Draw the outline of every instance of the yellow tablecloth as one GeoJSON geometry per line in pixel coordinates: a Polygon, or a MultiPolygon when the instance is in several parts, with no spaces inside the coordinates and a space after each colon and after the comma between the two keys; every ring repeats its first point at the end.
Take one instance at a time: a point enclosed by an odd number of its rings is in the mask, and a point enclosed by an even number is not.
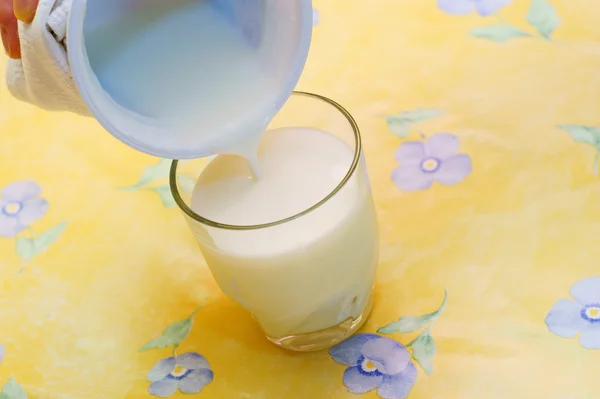
{"type": "Polygon", "coordinates": [[[191,391],[197,398],[240,399],[374,398],[449,399],[513,398],[594,399],[600,395],[598,372],[600,337],[600,186],[598,159],[600,145],[600,6],[596,0],[316,0],[314,36],[310,56],[299,88],[327,95],[348,107],[360,125],[380,221],[381,254],[373,313],[358,337],[330,351],[299,355],[281,350],[267,342],[249,315],[219,291],[166,187],[167,162],[138,153],[115,140],[93,120],[41,111],[11,99],[4,85],[0,89],[0,209],[0,382],[2,399],[141,399],[157,394],[178,398],[191,391]]]}

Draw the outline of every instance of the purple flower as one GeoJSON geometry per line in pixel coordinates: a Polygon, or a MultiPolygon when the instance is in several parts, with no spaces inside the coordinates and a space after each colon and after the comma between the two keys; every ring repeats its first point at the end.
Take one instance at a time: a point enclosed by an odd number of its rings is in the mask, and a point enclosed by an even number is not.
{"type": "Polygon", "coordinates": [[[468,154],[456,154],[460,143],[456,136],[445,133],[440,133],[430,137],[426,142],[411,141],[402,143],[395,153],[396,160],[402,164],[392,172],[392,179],[399,189],[407,191],[423,190],[429,188],[435,180],[444,185],[454,185],[466,178],[472,172],[472,161],[468,154]]]}
{"type": "Polygon", "coordinates": [[[578,282],[571,287],[570,294],[576,300],[566,299],[560,299],[553,307],[545,319],[548,329],[555,334],[567,338],[571,338],[580,333],[579,341],[582,346],[589,349],[600,349],[600,277],[592,277],[578,282]]]}
{"type": "Polygon", "coordinates": [[[443,11],[455,15],[463,15],[468,14],[475,10],[482,16],[487,16],[495,13],[503,7],[511,3],[512,0],[438,0],[438,7],[443,11]]]}
{"type": "Polygon", "coordinates": [[[335,361],[350,367],[345,370],[343,380],[344,384],[351,393],[362,394],[376,389],[379,396],[385,399],[403,399],[407,397],[409,392],[416,381],[417,375],[416,367],[410,362],[410,354],[403,345],[394,340],[374,334],[358,334],[331,348],[329,352],[335,361]]]}
{"type": "Polygon", "coordinates": [[[2,361],[5,355],[6,351],[6,350],[5,346],[0,344],[0,362],[2,361]]]}
{"type": "Polygon", "coordinates": [[[14,237],[19,233],[46,214],[48,207],[48,202],[44,199],[38,197],[42,191],[39,185],[32,181],[20,181],[8,185],[4,187],[0,201],[0,237],[14,237]]]}
{"type": "Polygon", "coordinates": [[[199,392],[208,384],[213,380],[213,373],[207,360],[198,353],[189,352],[176,357],[170,357],[160,360],[149,372],[147,378],[152,384],[148,387],[148,392],[153,395],[166,398],[170,396],[178,390],[185,394],[195,394],[199,392]]]}

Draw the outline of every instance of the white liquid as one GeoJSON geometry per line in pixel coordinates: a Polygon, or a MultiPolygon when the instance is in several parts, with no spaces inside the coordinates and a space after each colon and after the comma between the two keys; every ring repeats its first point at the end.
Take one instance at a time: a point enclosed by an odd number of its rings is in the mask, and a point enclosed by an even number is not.
{"type": "MultiPolygon", "coordinates": [[[[127,12],[117,13],[109,22],[97,23],[89,22],[85,37],[87,53],[92,69],[105,91],[120,105],[143,115],[176,123],[178,136],[185,136],[192,146],[217,133],[223,126],[237,122],[230,129],[237,129],[235,142],[213,144],[216,148],[207,148],[212,151],[241,154],[256,163],[255,157],[258,138],[271,115],[264,114],[265,110],[256,108],[259,102],[271,99],[279,92],[278,82],[261,69],[261,53],[252,42],[237,29],[207,1],[193,0],[155,1],[148,5],[147,1],[127,12]],[[232,121],[233,114],[240,121],[232,121]]],[[[169,141],[169,131],[165,128],[164,136],[155,139],[169,141]]],[[[91,8],[88,13],[99,12],[91,8]]]]}
{"type": "MultiPolygon", "coordinates": [[[[333,197],[313,211],[294,220],[273,227],[255,230],[235,231],[192,224],[200,245],[213,274],[224,291],[255,315],[268,335],[274,337],[318,331],[338,324],[361,313],[371,292],[378,255],[378,237],[376,217],[369,187],[363,170],[359,167],[341,190],[333,197]]],[[[199,178],[192,197],[192,209],[203,217],[222,223],[241,225],[263,224],[283,219],[303,211],[318,203],[336,188],[348,171],[352,162],[353,151],[346,143],[326,132],[305,128],[287,128],[267,132],[262,139],[259,154],[262,176],[259,180],[251,179],[245,161],[237,156],[218,156],[208,165],[199,178]]]]}

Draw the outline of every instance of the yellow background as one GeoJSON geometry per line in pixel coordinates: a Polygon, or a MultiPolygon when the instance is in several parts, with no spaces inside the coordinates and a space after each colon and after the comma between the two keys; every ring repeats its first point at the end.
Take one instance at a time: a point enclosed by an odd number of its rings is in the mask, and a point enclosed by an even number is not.
{"type": "MultiPolygon", "coordinates": [[[[497,23],[496,17],[456,16],[439,11],[434,0],[323,0],[315,2],[321,21],[315,28],[310,57],[298,88],[323,94],[341,102],[356,118],[361,129],[380,221],[381,255],[373,314],[362,331],[370,332],[404,315],[417,315],[436,310],[447,287],[449,304],[432,331],[438,346],[431,377],[420,371],[410,399],[470,399],[493,398],[596,399],[600,393],[597,369],[600,352],[582,348],[576,339],[563,339],[549,332],[543,320],[556,300],[568,297],[568,289],[577,281],[600,273],[600,179],[593,171],[594,147],[576,142],[558,124],[600,125],[600,6],[597,0],[553,0],[562,23],[553,35],[555,43],[534,37],[515,38],[502,44],[468,35],[471,29],[497,23]],[[418,125],[426,135],[447,131],[461,138],[460,152],[471,155],[474,171],[456,186],[433,185],[428,191],[402,192],[391,182],[395,149],[404,141],[389,131],[384,116],[420,107],[446,110],[444,115],[418,125]]],[[[15,240],[0,237],[0,341],[8,350],[0,368],[0,384],[13,375],[32,399],[148,399],[146,375],[156,361],[170,355],[170,349],[136,352],[172,322],[184,319],[200,304],[193,329],[178,352],[195,351],[208,358],[216,377],[197,397],[221,399],[255,399],[356,398],[341,384],[344,367],[334,362],[327,352],[297,354],[281,350],[268,343],[248,314],[219,292],[178,209],[165,207],[154,192],[118,190],[137,181],[143,169],[157,161],[116,141],[94,121],[67,114],[52,114],[11,99],[4,85],[0,86],[0,186],[30,178],[39,183],[51,209],[33,228],[38,232],[66,220],[69,224],[59,240],[18,275],[22,260],[14,253],[15,240]]],[[[525,19],[530,0],[517,0],[500,11],[505,20],[533,34],[525,19]]],[[[397,334],[392,337],[406,344],[412,336],[397,334]]],[[[369,399],[378,397],[374,391],[362,396],[369,399]]],[[[414,131],[408,139],[420,139],[414,131]]]]}

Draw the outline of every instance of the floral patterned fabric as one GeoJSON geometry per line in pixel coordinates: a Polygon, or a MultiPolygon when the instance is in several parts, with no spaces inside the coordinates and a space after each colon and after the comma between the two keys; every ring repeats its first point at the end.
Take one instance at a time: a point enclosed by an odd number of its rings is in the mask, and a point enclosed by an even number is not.
{"type": "MultiPolygon", "coordinates": [[[[326,351],[304,354],[286,352],[267,342],[251,316],[220,292],[167,188],[169,161],[145,156],[116,141],[93,120],[62,113],[49,113],[11,99],[3,83],[0,87],[0,348],[0,399],[137,399],[154,397],[229,399],[381,398],[386,399],[592,399],[600,396],[596,365],[600,359],[600,7],[595,0],[315,0],[312,52],[298,88],[329,96],[345,105],[359,123],[380,224],[381,247],[373,313],[358,335],[326,351]]],[[[195,176],[180,176],[182,190],[192,191],[195,176]]]]}

